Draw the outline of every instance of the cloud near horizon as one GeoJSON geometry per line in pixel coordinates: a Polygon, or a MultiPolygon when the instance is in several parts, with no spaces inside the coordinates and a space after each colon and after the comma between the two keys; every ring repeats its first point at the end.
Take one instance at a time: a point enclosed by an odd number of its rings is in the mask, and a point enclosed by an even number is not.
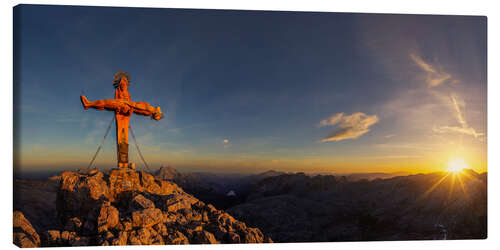
{"type": "Polygon", "coordinates": [[[417,55],[412,53],[413,54],[410,54],[411,59],[423,70],[427,73],[426,80],[426,82],[429,88],[435,87],[440,85],[446,81],[452,78],[452,76],[446,72],[445,72],[441,70],[437,70],[436,67],[435,67],[428,63],[422,60],[420,56],[417,55]]]}
{"type": "Polygon", "coordinates": [[[320,142],[340,141],[347,139],[355,139],[370,131],[370,127],[379,121],[379,118],[375,115],[368,115],[361,112],[357,112],[350,115],[347,115],[342,112],[341,113],[337,113],[323,120],[319,123],[319,127],[329,126],[333,126],[337,125],[338,128],[327,135],[327,136],[320,140],[320,142]]]}

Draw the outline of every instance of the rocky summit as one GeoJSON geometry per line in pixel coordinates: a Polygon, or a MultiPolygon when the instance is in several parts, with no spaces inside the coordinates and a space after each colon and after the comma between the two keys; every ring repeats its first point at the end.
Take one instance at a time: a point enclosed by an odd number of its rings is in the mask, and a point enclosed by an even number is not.
{"type": "Polygon", "coordinates": [[[237,220],[228,214],[216,208],[197,199],[172,182],[159,179],[143,171],[137,171],[129,169],[114,169],[106,173],[95,169],[84,172],[64,172],[60,177],[56,200],[57,222],[55,227],[38,233],[20,211],[14,211],[14,243],[20,247],[54,246],[121,245],[189,244],[244,243],[257,243],[272,242],[271,238],[267,237],[257,228],[247,227],[245,223],[237,220]]]}

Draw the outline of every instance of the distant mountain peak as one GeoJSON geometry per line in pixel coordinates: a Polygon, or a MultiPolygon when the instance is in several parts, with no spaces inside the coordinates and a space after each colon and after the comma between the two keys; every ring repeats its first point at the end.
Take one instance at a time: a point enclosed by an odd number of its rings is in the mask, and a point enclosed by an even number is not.
{"type": "Polygon", "coordinates": [[[479,176],[479,173],[478,173],[472,169],[463,169],[462,171],[472,176],[477,177],[479,176]]]}
{"type": "Polygon", "coordinates": [[[168,166],[162,166],[153,174],[163,180],[172,180],[181,175],[179,171],[176,169],[172,167],[168,166]]]}

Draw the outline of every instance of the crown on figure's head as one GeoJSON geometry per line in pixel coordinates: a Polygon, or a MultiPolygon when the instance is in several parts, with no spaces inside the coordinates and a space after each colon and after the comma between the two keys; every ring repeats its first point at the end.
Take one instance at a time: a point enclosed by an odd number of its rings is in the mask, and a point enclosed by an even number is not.
{"type": "MultiPolygon", "coordinates": [[[[121,79],[124,77],[126,78],[128,83],[132,82],[131,81],[129,76],[127,72],[119,71],[114,75],[113,84],[113,86],[116,88],[118,88],[120,84],[121,79]]],[[[127,85],[130,86],[130,84],[127,85]]]]}

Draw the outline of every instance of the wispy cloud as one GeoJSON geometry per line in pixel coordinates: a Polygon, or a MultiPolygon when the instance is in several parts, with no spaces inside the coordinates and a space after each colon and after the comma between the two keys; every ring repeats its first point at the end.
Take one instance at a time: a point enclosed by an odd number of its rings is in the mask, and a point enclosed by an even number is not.
{"type": "Polygon", "coordinates": [[[475,136],[473,137],[477,138],[480,136],[484,135],[484,133],[478,133],[472,128],[468,127],[464,128],[465,127],[447,126],[443,126],[439,127],[434,127],[434,129],[433,130],[438,133],[442,133],[451,132],[460,133],[475,136]]]}
{"type": "Polygon", "coordinates": [[[446,72],[439,70],[434,66],[428,63],[421,59],[421,57],[413,53],[409,55],[413,61],[424,71],[426,72],[426,82],[428,87],[430,88],[438,86],[442,84],[446,81],[451,79],[452,77],[451,75],[446,72]]]}
{"type": "Polygon", "coordinates": [[[347,115],[342,112],[341,113],[337,113],[323,120],[319,123],[319,127],[329,126],[333,126],[337,125],[337,129],[333,131],[324,138],[320,140],[321,142],[338,141],[349,139],[355,139],[370,131],[370,127],[379,121],[379,118],[375,115],[368,115],[361,112],[357,112],[350,115],[347,115]]]}
{"type": "MultiPolygon", "coordinates": [[[[469,126],[467,121],[465,118],[463,111],[466,105],[465,101],[459,97],[456,93],[450,93],[450,89],[440,90],[428,90],[428,92],[437,98],[443,103],[451,107],[453,114],[459,125],[460,126],[451,126],[447,125],[441,126],[434,126],[432,130],[436,133],[456,133],[470,135],[476,138],[484,135],[483,133],[479,133],[473,128],[469,126]],[[446,90],[446,94],[442,92],[446,90]]],[[[454,82],[460,82],[450,74],[442,70],[438,70],[439,66],[433,65],[422,60],[420,56],[413,53],[409,55],[413,61],[426,73],[426,83],[429,88],[435,87],[440,85],[447,81],[454,82]]]]}
{"type": "Polygon", "coordinates": [[[458,133],[469,135],[471,135],[477,138],[484,135],[484,133],[478,133],[474,128],[470,127],[464,117],[462,109],[465,108],[465,101],[461,100],[456,94],[452,94],[449,98],[449,102],[451,105],[455,113],[455,117],[460,126],[446,126],[434,127],[433,130],[438,133],[445,133],[449,132],[458,133]]]}
{"type": "Polygon", "coordinates": [[[434,126],[433,131],[437,133],[457,133],[461,134],[470,135],[476,138],[479,138],[485,134],[477,132],[474,128],[470,127],[466,119],[465,118],[463,110],[465,109],[466,104],[464,100],[460,98],[457,94],[453,93],[449,95],[443,95],[438,92],[433,92],[434,96],[435,96],[450,107],[457,122],[458,122],[459,126],[451,126],[447,125],[443,126],[434,126]]]}

